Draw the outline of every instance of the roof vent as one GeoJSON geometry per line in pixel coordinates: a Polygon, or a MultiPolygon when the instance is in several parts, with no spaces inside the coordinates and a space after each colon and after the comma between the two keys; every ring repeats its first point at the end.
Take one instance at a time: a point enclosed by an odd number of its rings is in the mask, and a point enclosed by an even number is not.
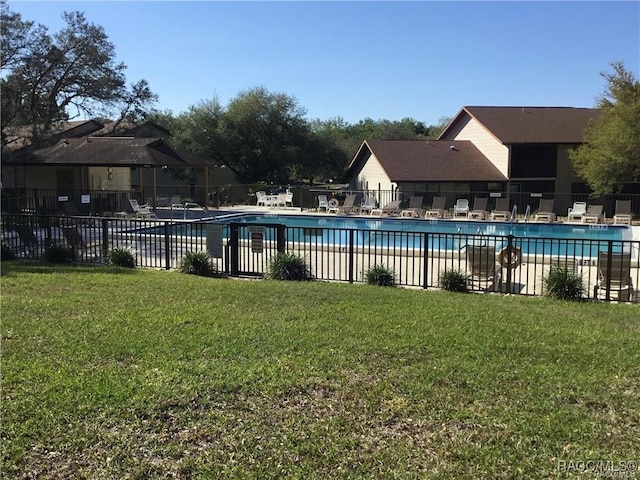
{"type": "Polygon", "coordinates": [[[450,148],[450,150],[454,151],[458,151],[458,149],[453,145],[452,145],[448,148],[450,148]]]}

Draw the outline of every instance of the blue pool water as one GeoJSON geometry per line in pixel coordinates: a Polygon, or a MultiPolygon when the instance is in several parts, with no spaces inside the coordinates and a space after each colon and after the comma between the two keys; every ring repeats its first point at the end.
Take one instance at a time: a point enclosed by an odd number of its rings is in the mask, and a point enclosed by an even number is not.
{"type": "MultiPolygon", "coordinates": [[[[435,220],[388,218],[332,217],[269,214],[263,215],[252,214],[234,217],[218,223],[265,224],[283,224],[287,226],[287,240],[322,245],[349,245],[352,230],[357,231],[353,235],[353,245],[386,248],[423,249],[426,234],[427,248],[437,250],[458,250],[469,244],[483,244],[494,245],[497,251],[506,246],[508,234],[517,238],[513,242],[525,253],[594,257],[606,246],[606,241],[631,240],[631,228],[623,226],[528,223],[482,222],[461,220],[435,220]]],[[[267,240],[274,239],[275,231],[267,228],[264,233],[267,240]]],[[[614,250],[622,249],[622,243],[613,245],[614,250]]]]}
{"type": "Polygon", "coordinates": [[[244,215],[232,218],[226,221],[218,219],[217,223],[246,223],[283,224],[289,227],[334,229],[345,229],[400,232],[505,236],[512,235],[519,237],[590,240],[631,240],[631,231],[627,226],[560,224],[492,222],[484,222],[461,220],[433,220],[389,218],[335,217],[328,217],[293,215],[266,215],[244,215]]]}
{"type": "MultiPolygon", "coordinates": [[[[234,223],[245,224],[248,228],[241,228],[240,237],[246,239],[250,238],[249,226],[257,224],[266,225],[286,225],[286,241],[325,246],[348,246],[351,240],[355,246],[364,248],[409,249],[424,249],[433,250],[457,251],[469,244],[479,244],[494,245],[497,251],[507,246],[507,236],[514,235],[513,243],[525,254],[585,257],[597,257],[599,251],[607,249],[611,240],[614,252],[630,248],[623,241],[632,240],[632,228],[625,226],[566,224],[487,222],[459,220],[436,220],[391,218],[261,214],[243,214],[217,218],[208,222],[223,224],[223,235],[228,238],[229,234],[227,224],[234,223]]],[[[172,225],[172,234],[179,236],[196,234],[191,223],[172,225]]],[[[264,240],[276,240],[276,229],[264,227],[264,240]]],[[[163,229],[144,229],[147,234],[163,234],[163,229]]],[[[204,229],[198,226],[197,234],[205,235],[204,229]]]]}

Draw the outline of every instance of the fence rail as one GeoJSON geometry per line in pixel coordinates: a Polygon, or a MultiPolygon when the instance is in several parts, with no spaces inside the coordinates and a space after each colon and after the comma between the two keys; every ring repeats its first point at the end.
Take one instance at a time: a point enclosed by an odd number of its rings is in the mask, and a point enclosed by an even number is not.
{"type": "Polygon", "coordinates": [[[2,240],[21,260],[42,258],[49,245],[59,244],[72,248],[79,263],[104,264],[109,251],[118,247],[133,248],[139,268],[175,269],[188,251],[213,251],[218,270],[232,276],[260,276],[266,272],[269,264],[278,252],[292,252],[305,258],[315,278],[324,281],[363,282],[370,267],[381,265],[393,270],[398,285],[423,288],[439,287],[442,272],[456,269],[468,277],[471,290],[530,295],[544,294],[544,280],[554,266],[562,266],[583,278],[584,298],[638,302],[637,287],[640,283],[639,253],[640,242],[631,240],[560,239],[481,234],[408,232],[404,231],[293,227],[277,224],[250,224],[240,223],[218,224],[215,231],[208,222],[78,216],[2,214],[2,240]]]}

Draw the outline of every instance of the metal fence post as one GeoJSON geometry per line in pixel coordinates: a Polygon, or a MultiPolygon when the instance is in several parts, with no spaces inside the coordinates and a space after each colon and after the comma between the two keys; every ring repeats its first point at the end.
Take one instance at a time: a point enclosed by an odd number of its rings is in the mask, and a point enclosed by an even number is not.
{"type": "Polygon", "coordinates": [[[514,255],[513,242],[514,236],[510,234],[507,237],[507,268],[506,289],[506,293],[511,293],[512,273],[512,256],[514,255]]]}
{"type": "MultiPolygon", "coordinates": [[[[606,280],[607,278],[606,287],[605,300],[610,301],[611,280],[612,268],[612,264],[613,242],[609,239],[607,250],[607,265],[606,280]]],[[[620,292],[618,295],[618,300],[620,300],[621,294],[620,292]]]]}
{"type": "Polygon", "coordinates": [[[102,244],[101,255],[103,259],[107,256],[109,249],[108,220],[107,218],[103,218],[101,222],[102,234],[102,244]]]}
{"type": "Polygon", "coordinates": [[[170,238],[170,233],[169,222],[165,222],[164,227],[164,237],[165,259],[165,269],[168,270],[171,268],[171,258],[170,245],[171,247],[170,238]]]}
{"type": "Polygon", "coordinates": [[[277,224],[276,227],[276,238],[277,252],[284,253],[286,249],[286,227],[282,224],[277,224]]]}
{"type": "Polygon", "coordinates": [[[424,239],[423,254],[424,267],[423,278],[423,289],[427,289],[429,285],[428,284],[428,244],[429,236],[427,232],[423,234],[424,239]]]}
{"type": "Polygon", "coordinates": [[[349,238],[348,261],[348,279],[349,283],[354,283],[354,232],[355,232],[352,228],[349,232],[349,238]]]}
{"type": "Polygon", "coordinates": [[[230,253],[230,276],[239,276],[239,223],[232,223],[229,225],[230,235],[229,243],[230,253]]]}

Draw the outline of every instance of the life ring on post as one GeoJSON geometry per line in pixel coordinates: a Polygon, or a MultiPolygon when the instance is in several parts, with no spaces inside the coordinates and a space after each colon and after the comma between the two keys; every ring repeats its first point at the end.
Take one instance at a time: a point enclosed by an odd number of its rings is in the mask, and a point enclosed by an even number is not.
{"type": "Polygon", "coordinates": [[[522,257],[520,248],[513,246],[507,246],[500,251],[498,257],[498,261],[503,268],[516,269],[521,263],[522,257]]]}
{"type": "Polygon", "coordinates": [[[334,208],[338,207],[339,203],[339,201],[335,198],[333,198],[329,200],[328,204],[330,208],[334,208]]]}

